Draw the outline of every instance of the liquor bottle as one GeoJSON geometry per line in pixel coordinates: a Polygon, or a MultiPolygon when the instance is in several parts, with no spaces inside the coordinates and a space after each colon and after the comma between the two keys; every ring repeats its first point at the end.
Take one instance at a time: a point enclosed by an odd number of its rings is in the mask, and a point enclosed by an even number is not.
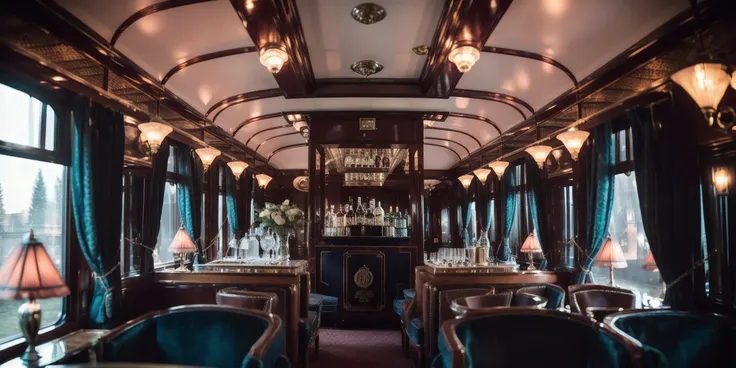
{"type": "Polygon", "coordinates": [[[362,197],[358,197],[357,199],[356,220],[356,225],[361,225],[365,224],[365,211],[362,205],[361,198],[362,197]]]}
{"type": "Polygon", "coordinates": [[[369,206],[365,214],[365,224],[368,225],[374,225],[374,216],[372,208],[369,206]]]}
{"type": "Polygon", "coordinates": [[[376,154],[374,162],[374,167],[376,168],[380,168],[382,165],[382,160],[380,156],[381,155],[376,154]]]}
{"type": "Polygon", "coordinates": [[[348,212],[346,216],[347,225],[350,226],[351,226],[356,224],[355,214],[352,204],[351,205],[350,203],[348,212]]]}
{"type": "Polygon", "coordinates": [[[376,224],[380,226],[385,226],[385,222],[384,215],[385,215],[384,211],[381,206],[381,202],[379,201],[378,200],[378,204],[374,211],[374,215],[376,220],[376,224]]]}
{"type": "Polygon", "coordinates": [[[390,167],[390,160],[387,153],[384,153],[382,160],[383,167],[387,168],[390,167]]]}
{"type": "Polygon", "coordinates": [[[387,224],[387,226],[393,226],[393,206],[389,206],[389,210],[388,211],[385,215],[385,220],[387,224]]]}
{"type": "Polygon", "coordinates": [[[336,221],[334,210],[334,205],[330,205],[330,207],[326,214],[325,219],[325,227],[324,232],[326,236],[334,236],[335,221],[336,221]]]}

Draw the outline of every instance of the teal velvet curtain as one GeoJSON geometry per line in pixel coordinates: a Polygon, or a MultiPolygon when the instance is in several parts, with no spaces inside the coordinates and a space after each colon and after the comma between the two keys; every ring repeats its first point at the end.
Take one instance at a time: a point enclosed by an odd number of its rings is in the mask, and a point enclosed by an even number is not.
{"type": "Polygon", "coordinates": [[[94,291],[89,312],[89,326],[97,328],[111,328],[118,324],[121,311],[121,274],[119,269],[120,251],[122,179],[124,148],[124,130],[123,115],[118,112],[95,105],[91,107],[89,99],[78,96],[73,102],[72,119],[74,124],[71,175],[73,212],[75,225],[81,250],[90,268],[96,274],[94,291]]]}
{"type": "Polygon", "coordinates": [[[527,188],[529,207],[533,225],[538,240],[541,246],[544,258],[540,266],[542,270],[546,269],[547,265],[548,248],[546,246],[547,235],[544,230],[547,229],[546,218],[543,214],[545,213],[545,193],[544,186],[542,182],[542,171],[531,157],[527,157],[526,168],[527,188]]]}
{"type": "Polygon", "coordinates": [[[472,245],[472,243],[469,238],[468,227],[468,220],[470,216],[469,195],[468,191],[461,184],[456,185],[458,192],[458,198],[460,198],[460,203],[458,207],[459,213],[459,225],[461,240],[463,244],[463,247],[467,248],[472,245]]]}
{"type": "Polygon", "coordinates": [[[511,251],[509,242],[509,238],[513,224],[514,216],[516,208],[515,183],[515,178],[514,167],[510,166],[506,171],[501,179],[499,202],[504,204],[499,207],[498,215],[499,223],[499,233],[501,237],[499,243],[496,257],[502,260],[509,260],[511,255],[511,251]]]}
{"type": "Polygon", "coordinates": [[[201,191],[202,171],[202,167],[200,162],[195,156],[189,147],[181,145],[177,150],[177,172],[180,177],[180,181],[177,190],[178,204],[183,226],[194,241],[197,251],[193,260],[195,264],[206,263],[206,255],[202,254],[201,223],[201,201],[202,195],[201,191]]]}
{"type": "Polygon", "coordinates": [[[242,237],[238,211],[236,186],[234,177],[229,167],[225,167],[225,180],[226,202],[228,221],[230,232],[238,239],[242,237]]]}
{"type": "Polygon", "coordinates": [[[603,243],[609,232],[609,225],[613,204],[614,195],[615,157],[615,151],[610,122],[606,122],[594,128],[590,138],[582,150],[579,159],[581,186],[584,196],[584,200],[582,204],[585,218],[585,226],[582,230],[582,242],[586,255],[581,264],[582,270],[576,278],[576,283],[580,284],[585,282],[596,256],[602,247],[603,243]]]}
{"type": "MultiPolygon", "coordinates": [[[[633,120],[632,131],[637,187],[644,229],[654,258],[658,266],[662,279],[668,284],[689,271],[702,259],[699,178],[696,124],[706,124],[698,110],[689,115],[686,111],[675,111],[674,106],[688,106],[689,100],[678,103],[667,101],[648,108],[640,108],[629,111],[629,117],[633,120]]],[[[665,299],[673,308],[690,310],[696,308],[696,302],[705,298],[704,274],[703,267],[699,268],[667,289],[665,299]]]]}
{"type": "MultiPolygon", "coordinates": [[[[161,145],[158,152],[152,159],[152,169],[149,182],[147,186],[147,190],[144,220],[141,242],[145,245],[153,247],[157,242],[160,226],[167,172],[167,164],[170,151],[169,140],[165,139],[161,145]]],[[[141,273],[153,272],[154,268],[153,263],[153,259],[148,249],[144,248],[141,267],[141,273]]],[[[159,244],[159,252],[165,251],[168,245],[159,244]]]]}

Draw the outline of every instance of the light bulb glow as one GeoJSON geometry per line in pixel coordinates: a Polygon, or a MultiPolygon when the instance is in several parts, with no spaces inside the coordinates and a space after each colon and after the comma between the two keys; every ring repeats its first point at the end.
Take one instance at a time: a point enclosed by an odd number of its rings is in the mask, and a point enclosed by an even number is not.
{"type": "Polygon", "coordinates": [[[474,176],[470,174],[468,174],[458,177],[458,179],[461,183],[463,187],[467,190],[471,184],[474,176]]]}
{"type": "Polygon", "coordinates": [[[141,131],[140,140],[148,145],[152,154],[156,154],[158,151],[163,141],[174,129],[170,126],[156,122],[150,122],[146,123],[138,124],[138,129],[141,131]]]}
{"type": "Polygon", "coordinates": [[[506,169],[509,165],[509,162],[503,161],[494,161],[489,164],[489,168],[490,166],[494,171],[499,179],[502,177],[506,169]]]}
{"type": "Polygon", "coordinates": [[[435,123],[435,121],[433,120],[423,120],[423,124],[425,128],[428,127],[433,127],[435,123]]]}
{"type": "Polygon", "coordinates": [[[199,157],[202,162],[203,166],[203,171],[206,173],[209,167],[215,159],[217,157],[222,153],[214,148],[208,147],[206,148],[200,148],[194,151],[199,157]]]}
{"type": "Polygon", "coordinates": [[[260,188],[265,189],[269,183],[272,179],[273,178],[266,174],[258,174],[257,176],[256,174],[256,179],[260,188]]]}
{"type": "Polygon", "coordinates": [[[241,161],[232,161],[227,163],[236,179],[237,182],[244,171],[249,165],[245,162],[241,161]]]}
{"type": "Polygon", "coordinates": [[[261,48],[259,60],[261,64],[265,66],[271,73],[275,74],[279,72],[283,66],[288,60],[288,54],[283,50],[277,47],[267,47],[261,48]]]}
{"type": "Polygon", "coordinates": [[[578,130],[573,128],[574,129],[569,130],[558,135],[557,138],[559,140],[563,143],[569,152],[573,160],[577,161],[579,153],[584,143],[590,135],[587,131],[578,130]]]}
{"type": "Polygon", "coordinates": [[[713,176],[713,182],[716,190],[718,194],[728,194],[730,182],[730,176],[728,171],[725,168],[715,169],[713,176]]]}
{"type": "Polygon", "coordinates": [[[715,63],[700,63],[683,69],[675,73],[671,77],[672,80],[683,88],[707,116],[713,114],[724,95],[729,83],[732,83],[723,65],[715,63]]]}
{"type": "Polygon", "coordinates": [[[293,123],[293,127],[298,131],[300,131],[305,128],[307,127],[307,123],[305,121],[301,120],[300,121],[296,121],[293,123]]]}
{"type": "Polygon", "coordinates": [[[456,48],[452,50],[449,56],[449,60],[455,64],[460,72],[464,73],[469,71],[475,63],[479,60],[480,56],[479,50],[474,47],[470,46],[462,46],[456,48]]]}
{"type": "Polygon", "coordinates": [[[535,161],[538,165],[540,169],[542,169],[547,157],[553,148],[549,146],[543,145],[539,145],[537,146],[533,146],[526,149],[525,151],[530,154],[535,161]]]}
{"type": "Polygon", "coordinates": [[[731,86],[735,91],[736,89],[736,71],[733,71],[731,75],[731,86]]]}
{"type": "Polygon", "coordinates": [[[491,171],[490,169],[483,168],[479,168],[473,171],[473,172],[478,179],[479,179],[482,184],[486,183],[487,178],[491,171]]]}

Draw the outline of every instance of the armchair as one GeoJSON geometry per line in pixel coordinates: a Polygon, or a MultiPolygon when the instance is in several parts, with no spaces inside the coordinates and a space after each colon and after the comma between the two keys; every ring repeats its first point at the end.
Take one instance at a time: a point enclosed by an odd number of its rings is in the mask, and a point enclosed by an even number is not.
{"type": "Polygon", "coordinates": [[[523,367],[574,367],[627,368],[640,366],[642,352],[640,346],[614,333],[610,327],[597,323],[585,317],[552,310],[524,308],[498,308],[485,314],[448,321],[443,324],[439,343],[439,354],[434,360],[432,366],[436,368],[523,367]],[[554,337],[550,336],[550,331],[554,331],[554,337]]]}
{"type": "Polygon", "coordinates": [[[570,285],[568,289],[570,296],[570,306],[571,312],[581,314],[586,312],[586,308],[591,307],[616,307],[626,309],[633,309],[636,305],[636,297],[635,293],[629,290],[613,286],[592,284],[581,284],[579,285],[570,285]]]}
{"type": "Polygon", "coordinates": [[[645,350],[645,359],[649,360],[652,355],[664,355],[667,368],[707,367],[732,367],[736,365],[736,323],[723,316],[712,314],[695,314],[681,311],[663,310],[654,310],[650,311],[625,311],[611,315],[605,318],[605,323],[613,328],[617,332],[634,343],[641,343],[645,350]]]}
{"type": "Polygon", "coordinates": [[[244,289],[232,288],[226,288],[216,293],[216,303],[219,305],[225,305],[245,309],[253,309],[262,311],[268,313],[272,313],[273,306],[278,302],[277,294],[265,292],[249,291],[244,289]]]}
{"type": "MultiPolygon", "coordinates": [[[[452,301],[451,308],[455,315],[459,318],[471,315],[478,315],[497,308],[510,307],[513,295],[510,291],[497,294],[491,294],[471,296],[461,298],[457,298],[452,301]]],[[[440,322],[444,323],[444,320],[440,322]]]]}
{"type": "Polygon", "coordinates": [[[130,321],[109,332],[98,340],[98,360],[106,362],[138,362],[240,368],[270,367],[287,368],[291,366],[284,354],[285,338],[281,320],[278,316],[255,310],[247,310],[226,306],[202,305],[189,305],[151,312],[130,321]]]}
{"type": "Polygon", "coordinates": [[[562,307],[565,299],[565,290],[561,287],[554,284],[539,284],[535,285],[529,285],[518,288],[514,293],[522,293],[536,295],[547,299],[546,309],[558,309],[562,307]]]}

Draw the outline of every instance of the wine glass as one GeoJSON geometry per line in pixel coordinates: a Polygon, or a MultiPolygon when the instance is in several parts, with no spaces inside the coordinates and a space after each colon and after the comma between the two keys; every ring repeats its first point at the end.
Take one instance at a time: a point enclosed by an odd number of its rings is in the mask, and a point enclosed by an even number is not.
{"type": "Polygon", "coordinates": [[[262,258],[266,260],[270,258],[270,244],[269,239],[272,240],[272,235],[271,237],[270,233],[265,233],[267,234],[261,236],[260,245],[264,253],[262,258]]]}
{"type": "Polygon", "coordinates": [[[244,261],[248,261],[249,238],[251,235],[248,233],[246,233],[241,239],[240,241],[238,253],[238,260],[240,257],[240,253],[241,249],[245,253],[244,257],[244,261]]]}

